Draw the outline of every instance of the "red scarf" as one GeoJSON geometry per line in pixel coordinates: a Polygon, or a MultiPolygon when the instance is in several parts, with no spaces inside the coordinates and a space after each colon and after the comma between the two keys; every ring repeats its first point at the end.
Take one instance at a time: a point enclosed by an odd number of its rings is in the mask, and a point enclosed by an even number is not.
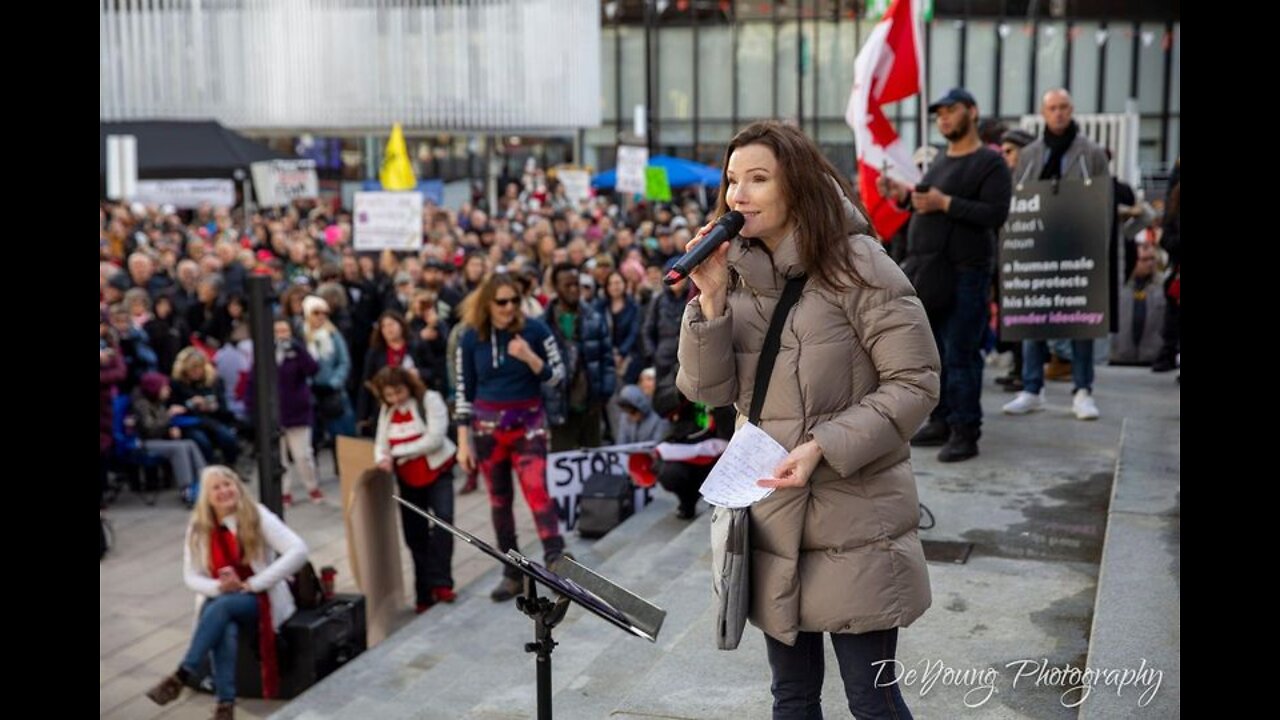
{"type": "Polygon", "coordinates": [[[389,345],[386,346],[387,367],[401,367],[408,349],[408,344],[406,343],[399,348],[394,348],[389,345]]]}
{"type": "Polygon", "coordinates": [[[428,486],[435,482],[444,473],[451,470],[456,461],[452,457],[439,468],[431,469],[425,456],[418,456],[402,464],[397,465],[395,469],[396,477],[407,486],[415,488],[428,486]]]}
{"type": "MultiPolygon", "coordinates": [[[[279,695],[279,677],[276,650],[276,635],[272,620],[270,599],[268,592],[256,593],[258,603],[259,617],[259,647],[261,662],[263,699],[273,699],[279,695]]],[[[245,581],[255,573],[247,563],[242,562],[240,544],[234,533],[223,525],[218,525],[211,531],[210,546],[210,574],[217,579],[220,568],[232,567],[241,581],[245,581]]]]}
{"type": "MultiPolygon", "coordinates": [[[[451,458],[439,468],[431,469],[425,455],[420,455],[395,465],[395,476],[407,486],[415,488],[425,487],[433,483],[444,473],[451,470],[455,460],[451,458]]],[[[389,440],[389,447],[418,440],[425,432],[426,417],[416,418],[408,402],[391,410],[390,425],[410,425],[420,420],[422,431],[407,437],[393,438],[389,440]]],[[[416,427],[409,432],[417,431],[416,427]]]]}

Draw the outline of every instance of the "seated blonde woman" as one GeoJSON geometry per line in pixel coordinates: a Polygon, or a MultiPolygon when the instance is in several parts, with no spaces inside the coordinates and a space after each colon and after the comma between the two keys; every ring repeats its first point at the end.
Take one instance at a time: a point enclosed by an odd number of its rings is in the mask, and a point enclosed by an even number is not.
{"type": "Polygon", "coordinates": [[[264,698],[275,697],[279,688],[275,632],[296,609],[287,581],[307,560],[307,545],[276,514],[253,500],[239,476],[227,466],[213,465],[203,470],[199,497],[193,510],[184,545],[184,581],[197,595],[197,621],[192,642],[177,670],[146,693],[149,698],[162,706],[177,698],[204,658],[212,651],[216,701],[214,720],[233,720],[236,694],[235,682],[239,630],[257,627],[261,654],[264,698]]]}

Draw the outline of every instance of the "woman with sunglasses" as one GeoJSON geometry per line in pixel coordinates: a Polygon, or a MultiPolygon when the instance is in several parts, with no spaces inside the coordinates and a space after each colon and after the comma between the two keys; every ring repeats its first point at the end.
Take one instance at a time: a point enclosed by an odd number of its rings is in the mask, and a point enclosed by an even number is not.
{"type": "MultiPolygon", "coordinates": [[[[496,537],[501,552],[517,548],[513,508],[513,467],[534,518],[547,567],[564,555],[564,541],[559,532],[559,520],[546,483],[547,427],[542,398],[542,385],[557,386],[565,374],[560,352],[551,330],[540,320],[524,317],[521,308],[522,293],[519,280],[506,273],[494,275],[464,302],[463,316],[467,326],[459,340],[456,358],[457,372],[456,413],[458,424],[458,462],[467,470],[479,467],[488,488],[496,537]]],[[[509,600],[521,591],[520,574],[506,567],[507,574],[490,596],[495,602],[509,600]]]]}

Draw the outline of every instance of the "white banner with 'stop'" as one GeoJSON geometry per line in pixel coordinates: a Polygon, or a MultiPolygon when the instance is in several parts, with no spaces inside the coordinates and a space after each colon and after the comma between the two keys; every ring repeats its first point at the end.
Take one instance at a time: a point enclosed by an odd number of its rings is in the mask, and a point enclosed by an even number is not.
{"type": "MultiPolygon", "coordinates": [[[[655,443],[637,443],[633,444],[593,448],[586,448],[547,455],[547,486],[559,517],[562,532],[569,532],[575,529],[579,514],[579,501],[585,481],[596,473],[630,476],[628,465],[631,453],[650,453],[655,443]]],[[[652,502],[654,487],[635,487],[634,506],[637,512],[652,502]]]]}
{"type": "Polygon", "coordinates": [[[353,221],[354,247],[357,251],[390,249],[399,251],[418,250],[423,247],[423,194],[419,192],[356,192],[354,198],[353,221]]]}
{"type": "MultiPolygon", "coordinates": [[[[667,462],[685,462],[697,465],[712,465],[726,448],[728,441],[715,438],[692,444],[644,442],[595,448],[588,448],[548,454],[546,472],[548,489],[560,521],[562,532],[574,531],[579,515],[579,502],[585,481],[596,473],[630,476],[635,487],[634,506],[636,513],[652,502],[655,487],[640,486],[641,479],[631,472],[630,462],[633,454],[653,455],[667,462]]],[[[646,466],[640,473],[648,472],[651,466],[646,466]]]]}
{"type": "Polygon", "coordinates": [[[251,170],[255,193],[260,205],[267,207],[288,206],[293,200],[316,198],[319,194],[315,160],[308,159],[300,160],[277,160],[251,163],[251,170]]]}

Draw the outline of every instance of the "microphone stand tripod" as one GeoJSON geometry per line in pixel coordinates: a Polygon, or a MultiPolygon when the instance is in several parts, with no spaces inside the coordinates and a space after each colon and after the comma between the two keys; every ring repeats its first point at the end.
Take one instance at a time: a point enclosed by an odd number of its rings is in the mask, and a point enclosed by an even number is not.
{"type": "Polygon", "coordinates": [[[552,638],[552,629],[563,620],[572,601],[604,620],[630,633],[655,643],[666,612],[575,562],[567,555],[562,558],[563,571],[579,578],[575,580],[544,568],[514,550],[502,553],[473,535],[394,495],[396,501],[427,519],[438,530],[444,530],[504,565],[520,572],[524,582],[524,594],[516,598],[516,607],[535,622],[535,640],[525,644],[525,652],[536,654],[537,720],[552,720],[551,654],[558,643],[552,638]],[[539,581],[556,595],[543,597],[538,595],[536,588],[539,581]],[[615,602],[630,609],[626,613],[615,606],[615,602]],[[605,600],[600,594],[608,596],[614,600],[605,600]]]}
{"type": "Polygon", "coordinates": [[[552,669],[551,654],[557,643],[552,637],[552,630],[564,617],[570,605],[568,598],[559,595],[555,601],[548,597],[540,597],[537,592],[537,583],[530,578],[524,578],[525,594],[516,598],[516,607],[535,622],[535,640],[524,645],[525,652],[536,653],[537,720],[552,720],[552,669]]]}

